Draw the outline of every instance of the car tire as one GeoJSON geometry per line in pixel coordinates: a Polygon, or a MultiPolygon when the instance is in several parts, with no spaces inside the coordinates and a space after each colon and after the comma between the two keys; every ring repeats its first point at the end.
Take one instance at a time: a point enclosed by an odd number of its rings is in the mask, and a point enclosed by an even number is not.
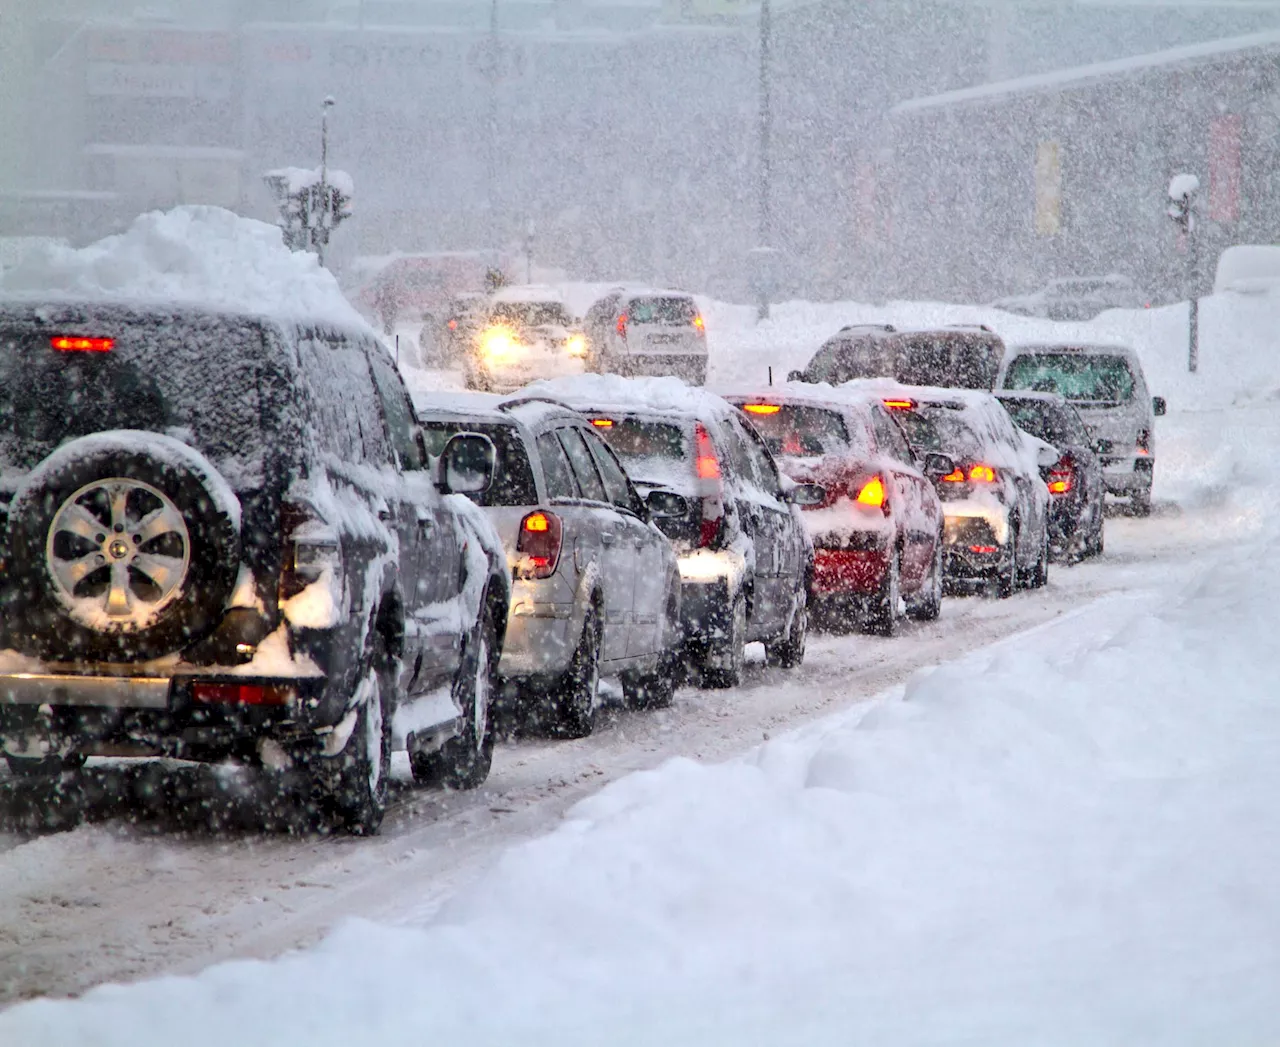
{"type": "Polygon", "coordinates": [[[1017,564],[1017,547],[1020,533],[1016,526],[1010,530],[1010,552],[1009,563],[1000,567],[994,581],[995,585],[995,593],[998,599],[1006,599],[1012,596],[1019,586],[1019,574],[1017,564]]]}
{"type": "Polygon", "coordinates": [[[935,621],[940,617],[944,586],[943,539],[939,534],[930,572],[918,600],[907,604],[907,615],[916,621],[935,621]]]}
{"type": "Polygon", "coordinates": [[[891,637],[896,634],[899,622],[901,602],[901,562],[899,550],[895,547],[891,556],[889,566],[879,591],[871,598],[863,620],[864,631],[874,635],[891,637]]]}
{"type": "Polygon", "coordinates": [[[1049,568],[1049,551],[1047,529],[1042,534],[1041,548],[1036,562],[1026,578],[1026,584],[1029,589],[1041,588],[1047,584],[1049,568]]]}
{"type": "Polygon", "coordinates": [[[726,689],[736,687],[741,683],[745,662],[745,653],[747,618],[745,594],[740,591],[735,598],[729,615],[729,634],[715,639],[709,645],[705,656],[708,663],[714,660],[716,665],[704,664],[702,671],[702,683],[704,687],[715,689],[726,689]]]}
{"type": "Polygon", "coordinates": [[[57,755],[38,758],[18,757],[6,754],[5,758],[11,775],[18,778],[51,777],[80,770],[86,762],[86,757],[78,752],[65,755],[57,755]]]}
{"type": "Polygon", "coordinates": [[[808,622],[807,600],[802,597],[801,602],[793,614],[787,633],[779,639],[765,645],[766,666],[786,669],[795,669],[803,663],[806,645],[808,622]]]}
{"type": "Polygon", "coordinates": [[[410,752],[410,766],[415,782],[420,785],[439,784],[450,790],[471,790],[483,785],[491,769],[494,744],[494,725],[493,708],[497,687],[497,665],[500,652],[495,624],[485,601],[481,600],[482,612],[468,640],[453,688],[454,701],[462,711],[461,730],[439,749],[431,752],[410,752]]]}
{"type": "Polygon", "coordinates": [[[1105,528],[1104,515],[1100,507],[1095,513],[1096,521],[1089,545],[1089,553],[1094,556],[1101,556],[1104,552],[1104,534],[1105,528]]]}
{"type": "Polygon", "coordinates": [[[585,615],[582,634],[568,669],[552,691],[554,720],[552,727],[553,733],[563,738],[582,738],[590,735],[594,727],[594,716],[600,677],[601,624],[598,612],[593,605],[585,615]]]}
{"type": "Polygon", "coordinates": [[[359,709],[355,726],[342,752],[334,756],[313,757],[311,764],[313,782],[331,811],[338,826],[354,836],[373,836],[380,830],[388,800],[392,738],[392,712],[390,699],[394,688],[394,662],[379,648],[370,660],[357,686],[370,689],[359,709]]]}
{"type": "Polygon", "coordinates": [[[154,433],[120,434],[120,443],[96,447],[89,437],[67,443],[48,457],[10,502],[4,558],[7,568],[3,597],[8,618],[24,625],[10,634],[12,645],[30,656],[124,663],[161,657],[192,646],[217,626],[236,579],[240,561],[239,531],[227,489],[208,462],[187,446],[154,433]],[[117,592],[130,604],[160,591],[153,617],[110,620],[109,602],[117,592]],[[161,584],[130,566],[147,556],[155,562],[178,559],[183,565],[177,581],[161,584]],[[149,519],[159,531],[139,543],[134,536],[149,519]],[[100,563],[76,577],[77,565],[93,554],[100,563]],[[102,603],[95,616],[78,609],[102,603]],[[157,441],[168,441],[154,452],[146,450],[157,441]],[[120,540],[121,554],[107,553],[120,540]],[[126,557],[112,563],[108,555],[126,557]]]}
{"type": "Polygon", "coordinates": [[[676,687],[677,655],[669,651],[661,654],[654,669],[649,673],[628,672],[621,675],[625,703],[628,707],[637,710],[647,710],[668,708],[673,704],[676,687]]]}
{"type": "Polygon", "coordinates": [[[1146,487],[1132,494],[1130,498],[1130,505],[1133,515],[1140,517],[1148,517],[1152,510],[1152,493],[1150,487],[1146,487]]]}

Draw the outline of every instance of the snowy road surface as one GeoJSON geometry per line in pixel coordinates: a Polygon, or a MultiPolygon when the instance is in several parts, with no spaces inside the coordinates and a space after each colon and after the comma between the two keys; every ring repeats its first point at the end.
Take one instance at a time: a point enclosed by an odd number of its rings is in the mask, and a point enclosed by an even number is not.
{"type": "Polygon", "coordinates": [[[578,742],[524,740],[499,748],[490,782],[474,795],[404,789],[378,840],[217,831],[193,797],[218,786],[216,773],[184,767],[133,781],[135,802],[147,813],[138,826],[116,818],[51,835],[0,834],[0,1000],[8,1002],[45,994],[75,994],[101,982],[134,979],[163,972],[194,972],[215,961],[237,957],[267,958],[318,940],[346,916],[361,916],[387,923],[423,924],[453,890],[478,876],[505,846],[553,828],[568,808],[615,778],[681,756],[717,761],[745,751],[765,738],[858,703],[903,682],[914,672],[1035,628],[1062,629],[1062,637],[1103,636],[1186,585],[1210,561],[1210,546],[1228,545],[1245,522],[1213,509],[1189,513],[1170,506],[1149,521],[1115,518],[1108,523],[1108,552],[1101,561],[1055,570],[1047,590],[1022,593],[1010,601],[950,599],[938,624],[908,626],[898,638],[814,637],[804,667],[792,675],[754,664],[744,687],[726,692],[683,690],[671,711],[646,715],[605,708],[595,737],[578,742]]]}

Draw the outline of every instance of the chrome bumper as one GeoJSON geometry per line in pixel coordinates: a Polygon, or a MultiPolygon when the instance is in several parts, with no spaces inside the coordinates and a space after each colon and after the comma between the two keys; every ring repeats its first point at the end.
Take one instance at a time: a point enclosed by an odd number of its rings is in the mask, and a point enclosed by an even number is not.
{"type": "Polygon", "coordinates": [[[160,677],[118,677],[41,673],[15,673],[0,675],[0,704],[120,708],[125,709],[166,709],[169,705],[171,679],[160,677]]]}

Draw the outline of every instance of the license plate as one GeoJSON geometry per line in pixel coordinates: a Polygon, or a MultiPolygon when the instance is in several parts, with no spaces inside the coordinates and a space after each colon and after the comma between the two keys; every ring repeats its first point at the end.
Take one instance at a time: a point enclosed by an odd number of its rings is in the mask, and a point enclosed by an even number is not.
{"type": "Polygon", "coordinates": [[[649,336],[649,342],[653,344],[672,344],[681,341],[681,336],[677,334],[654,334],[649,336]]]}

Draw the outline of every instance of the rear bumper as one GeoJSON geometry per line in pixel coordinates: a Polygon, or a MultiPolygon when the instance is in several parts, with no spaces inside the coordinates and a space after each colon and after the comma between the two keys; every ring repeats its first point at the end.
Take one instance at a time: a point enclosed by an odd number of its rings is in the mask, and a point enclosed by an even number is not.
{"type": "Polygon", "coordinates": [[[608,364],[619,373],[626,375],[657,376],[674,376],[688,379],[706,375],[708,355],[704,348],[695,351],[677,350],[662,352],[647,351],[633,353],[627,352],[608,354],[608,364]]]}
{"type": "Polygon", "coordinates": [[[838,595],[872,595],[880,590],[888,571],[890,559],[887,546],[877,546],[872,548],[850,549],[816,548],[813,575],[810,591],[814,597],[838,595]]]}
{"type": "Polygon", "coordinates": [[[991,521],[981,516],[949,516],[945,518],[943,552],[944,574],[948,580],[959,581],[986,578],[997,572],[1002,564],[1007,561],[1008,546],[1002,539],[1008,532],[1007,526],[1001,529],[1004,534],[998,534],[991,521]]]}
{"type": "Polygon", "coordinates": [[[581,620],[574,622],[573,605],[569,603],[536,603],[525,601],[513,601],[498,671],[503,678],[515,679],[533,676],[554,676],[562,674],[569,667],[580,634],[581,620]]]}
{"type": "Polygon", "coordinates": [[[1104,487],[1108,493],[1124,496],[1151,491],[1155,461],[1153,456],[1144,455],[1118,459],[1109,457],[1104,460],[1104,487]]]}
{"type": "Polygon", "coordinates": [[[681,586],[681,623],[685,642],[704,643],[727,635],[732,627],[732,601],[734,594],[727,579],[718,579],[706,581],[692,581],[685,579],[681,586]]]}

